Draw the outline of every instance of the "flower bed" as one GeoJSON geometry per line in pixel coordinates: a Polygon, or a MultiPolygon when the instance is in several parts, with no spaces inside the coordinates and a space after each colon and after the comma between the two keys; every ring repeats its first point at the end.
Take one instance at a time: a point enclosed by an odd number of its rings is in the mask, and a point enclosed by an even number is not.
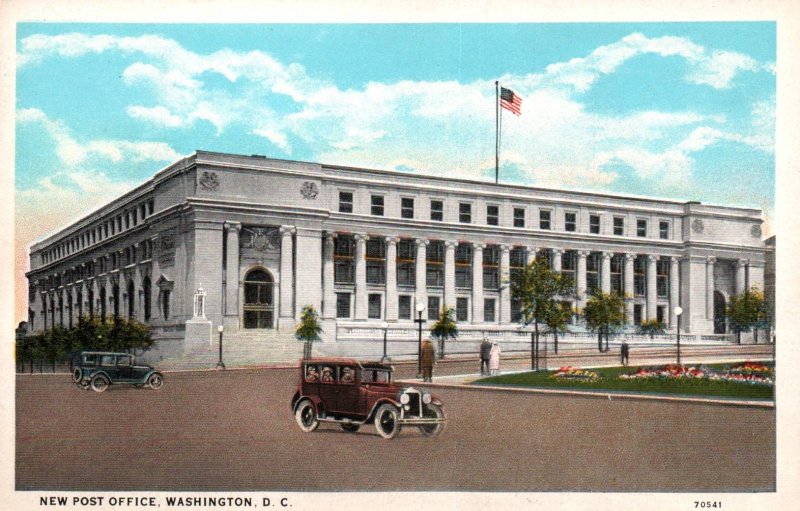
{"type": "Polygon", "coordinates": [[[577,368],[569,366],[557,369],[557,371],[550,375],[550,378],[561,379],[566,379],[576,381],[593,381],[599,379],[597,372],[577,368]]]}
{"type": "Polygon", "coordinates": [[[622,374],[618,378],[627,380],[636,379],[705,379],[713,381],[727,381],[772,386],[774,382],[774,370],[770,367],[759,363],[745,362],[720,372],[716,372],[674,364],[670,364],[657,368],[641,368],[634,373],[622,374]]]}
{"type": "Polygon", "coordinates": [[[690,379],[707,377],[705,373],[701,370],[694,367],[690,367],[674,364],[669,364],[659,368],[641,368],[634,373],[620,375],[619,378],[624,379],[647,379],[651,378],[658,379],[673,379],[686,378],[690,379]]]}
{"type": "Polygon", "coordinates": [[[727,373],[731,374],[752,375],[767,377],[771,377],[775,374],[773,368],[760,363],[752,362],[743,362],[745,363],[738,364],[730,368],[727,373]]]}

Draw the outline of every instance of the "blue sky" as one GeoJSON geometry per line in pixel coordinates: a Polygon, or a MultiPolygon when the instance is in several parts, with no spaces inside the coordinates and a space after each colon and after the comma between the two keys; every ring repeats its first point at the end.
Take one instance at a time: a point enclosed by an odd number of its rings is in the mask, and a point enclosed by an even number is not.
{"type": "Polygon", "coordinates": [[[18,253],[35,239],[120,194],[178,158],[199,149],[491,180],[494,173],[494,80],[514,90],[523,98],[522,116],[504,115],[500,181],[533,185],[653,196],[763,208],[768,218],[774,216],[774,148],[776,35],[774,22],[736,23],[400,24],[350,25],[17,24],[16,208],[18,253]]]}

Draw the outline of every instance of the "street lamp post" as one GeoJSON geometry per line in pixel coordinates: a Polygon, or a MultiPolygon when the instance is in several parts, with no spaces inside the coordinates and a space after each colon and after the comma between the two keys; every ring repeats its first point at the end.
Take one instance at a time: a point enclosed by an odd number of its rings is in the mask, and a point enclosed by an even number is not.
{"type": "Polygon", "coordinates": [[[680,337],[681,321],[681,317],[683,310],[679,305],[674,308],[674,313],[677,318],[677,331],[676,329],[677,337],[677,364],[679,365],[681,364],[680,351],[680,337]]]}
{"type": "Polygon", "coordinates": [[[223,325],[219,325],[217,329],[219,334],[219,357],[217,365],[216,364],[217,369],[225,369],[225,365],[223,361],[223,332],[224,328],[223,325]]]}
{"type": "Polygon", "coordinates": [[[425,304],[419,301],[416,305],[417,317],[414,321],[418,324],[418,330],[419,334],[418,343],[418,373],[417,377],[420,378],[422,374],[421,345],[422,345],[422,325],[424,322],[422,315],[426,308],[425,304]]]}
{"type": "Polygon", "coordinates": [[[380,325],[383,329],[383,356],[381,360],[382,363],[385,363],[389,361],[387,354],[387,335],[389,324],[385,321],[380,325]]]}

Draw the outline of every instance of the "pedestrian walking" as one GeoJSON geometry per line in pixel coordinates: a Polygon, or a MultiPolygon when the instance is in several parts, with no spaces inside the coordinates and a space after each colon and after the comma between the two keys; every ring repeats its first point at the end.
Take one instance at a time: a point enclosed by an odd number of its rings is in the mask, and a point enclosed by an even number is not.
{"type": "Polygon", "coordinates": [[[490,353],[492,346],[487,337],[484,336],[482,341],[480,345],[480,375],[489,375],[489,365],[490,353]]]}
{"type": "Polygon", "coordinates": [[[500,361],[501,351],[500,347],[497,342],[498,341],[493,341],[491,345],[489,365],[490,374],[493,376],[498,375],[500,370],[500,361]]]}
{"type": "Polygon", "coordinates": [[[629,357],[629,347],[626,341],[623,341],[621,347],[621,363],[624,367],[628,365],[629,357]]]}
{"type": "Polygon", "coordinates": [[[427,339],[423,342],[421,354],[422,358],[421,362],[423,375],[423,381],[428,382],[432,382],[432,377],[433,367],[436,361],[435,350],[430,340],[427,339]]]}

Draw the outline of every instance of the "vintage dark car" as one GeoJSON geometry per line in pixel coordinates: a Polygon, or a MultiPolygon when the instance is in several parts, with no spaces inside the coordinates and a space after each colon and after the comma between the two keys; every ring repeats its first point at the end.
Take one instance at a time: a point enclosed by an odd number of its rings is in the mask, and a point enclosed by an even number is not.
{"type": "Polygon", "coordinates": [[[84,389],[90,388],[98,392],[104,392],[111,384],[132,384],[138,387],[146,385],[153,389],[159,389],[163,384],[163,375],[150,366],[135,363],[134,356],[126,353],[96,352],[85,351],[80,353],[73,362],[72,380],[84,389]]]}
{"type": "Polygon", "coordinates": [[[303,432],[313,432],[322,422],[338,423],[345,432],[357,432],[362,425],[372,423],[383,438],[390,439],[396,437],[403,426],[417,426],[423,435],[432,437],[439,434],[444,428],[445,418],[440,400],[425,390],[395,384],[392,379],[393,366],[378,362],[361,362],[354,359],[332,358],[305,359],[300,362],[298,389],[291,401],[292,410],[299,426],[303,432]]]}

